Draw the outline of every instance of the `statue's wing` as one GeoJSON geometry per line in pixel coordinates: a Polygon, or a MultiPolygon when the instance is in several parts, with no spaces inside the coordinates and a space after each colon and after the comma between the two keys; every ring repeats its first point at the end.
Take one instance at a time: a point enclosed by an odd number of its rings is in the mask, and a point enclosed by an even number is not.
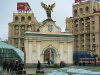
{"type": "Polygon", "coordinates": [[[55,7],[55,3],[53,4],[52,4],[50,8],[51,10],[55,7]]]}
{"type": "Polygon", "coordinates": [[[42,2],[41,1],[41,6],[46,10],[47,9],[47,5],[42,2]]]}

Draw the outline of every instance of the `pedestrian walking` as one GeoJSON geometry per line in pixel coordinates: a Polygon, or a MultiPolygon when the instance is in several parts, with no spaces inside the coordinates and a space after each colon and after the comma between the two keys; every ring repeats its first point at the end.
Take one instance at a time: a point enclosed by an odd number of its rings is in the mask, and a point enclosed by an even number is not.
{"type": "Polygon", "coordinates": [[[39,62],[38,60],[37,69],[40,70],[41,66],[40,60],[39,62]]]}
{"type": "Polygon", "coordinates": [[[9,73],[10,69],[10,62],[8,60],[7,65],[7,73],[9,73]]]}

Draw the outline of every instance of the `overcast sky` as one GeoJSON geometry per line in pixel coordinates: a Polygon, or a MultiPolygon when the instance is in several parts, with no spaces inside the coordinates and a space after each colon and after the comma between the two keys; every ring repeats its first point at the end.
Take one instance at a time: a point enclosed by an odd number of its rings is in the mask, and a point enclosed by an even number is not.
{"type": "Polygon", "coordinates": [[[40,22],[44,21],[47,17],[46,18],[46,13],[42,7],[41,6],[41,1],[42,1],[47,4],[51,4],[55,2],[56,4],[55,8],[52,10],[54,10],[52,14],[52,19],[57,22],[56,23],[60,28],[61,26],[62,31],[66,30],[65,29],[65,21],[66,17],[71,17],[72,15],[72,5],[74,1],[75,0],[0,0],[0,37],[3,41],[4,40],[8,38],[8,23],[11,22],[12,22],[13,12],[16,12],[17,14],[17,9],[16,11],[17,6],[17,2],[28,2],[37,20],[40,22]]]}

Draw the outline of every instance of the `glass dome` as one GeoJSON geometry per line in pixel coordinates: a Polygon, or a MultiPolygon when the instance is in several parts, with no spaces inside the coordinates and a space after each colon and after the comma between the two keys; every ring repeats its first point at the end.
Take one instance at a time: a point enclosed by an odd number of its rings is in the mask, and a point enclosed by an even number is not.
{"type": "Polygon", "coordinates": [[[19,49],[14,47],[14,46],[6,44],[6,43],[0,41],[0,62],[3,62],[5,60],[18,60],[23,63],[24,61],[24,52],[19,49]]]}

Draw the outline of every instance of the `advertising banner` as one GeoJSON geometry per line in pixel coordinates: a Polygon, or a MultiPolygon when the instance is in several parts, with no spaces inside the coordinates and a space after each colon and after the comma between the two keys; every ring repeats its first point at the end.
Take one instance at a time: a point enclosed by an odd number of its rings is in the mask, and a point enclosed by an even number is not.
{"type": "Polygon", "coordinates": [[[83,0],[75,0],[75,3],[81,2],[83,0]]]}
{"type": "Polygon", "coordinates": [[[17,5],[17,10],[20,11],[30,11],[31,9],[28,3],[26,2],[18,2],[17,5]]]}
{"type": "Polygon", "coordinates": [[[77,3],[89,1],[90,0],[75,0],[75,3],[77,3]]]}

